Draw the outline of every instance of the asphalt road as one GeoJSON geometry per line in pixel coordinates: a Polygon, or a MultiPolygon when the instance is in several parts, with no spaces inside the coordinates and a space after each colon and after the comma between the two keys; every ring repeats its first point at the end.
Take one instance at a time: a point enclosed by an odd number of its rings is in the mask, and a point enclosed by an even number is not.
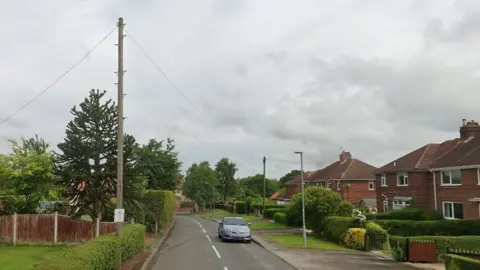
{"type": "Polygon", "coordinates": [[[196,217],[186,216],[176,216],[176,223],[169,238],[160,250],[156,257],[153,270],[220,270],[263,270],[267,269],[284,270],[292,270],[294,268],[266,250],[254,243],[235,243],[221,242],[217,235],[217,228],[218,224],[212,221],[196,217]]]}

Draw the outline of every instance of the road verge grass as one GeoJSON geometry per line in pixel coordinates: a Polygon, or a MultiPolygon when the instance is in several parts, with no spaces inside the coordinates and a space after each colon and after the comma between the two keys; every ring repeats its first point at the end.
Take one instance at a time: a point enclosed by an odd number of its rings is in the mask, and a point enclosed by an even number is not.
{"type": "Polygon", "coordinates": [[[59,254],[70,247],[65,245],[51,246],[13,246],[5,245],[0,247],[0,268],[3,270],[29,270],[34,269],[35,265],[47,260],[59,254]]]}
{"type": "MultiPolygon", "coordinates": [[[[301,234],[265,234],[264,237],[269,240],[277,243],[281,245],[286,247],[297,248],[304,248],[303,238],[301,234]]],[[[330,242],[308,234],[307,239],[307,248],[310,249],[326,250],[331,251],[343,251],[356,252],[356,251],[340,245],[336,244],[330,242]]]]}

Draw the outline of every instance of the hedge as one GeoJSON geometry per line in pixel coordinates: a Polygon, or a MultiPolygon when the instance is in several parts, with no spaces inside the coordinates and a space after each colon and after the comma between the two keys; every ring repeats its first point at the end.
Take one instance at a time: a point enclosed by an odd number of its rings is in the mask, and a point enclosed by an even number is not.
{"type": "Polygon", "coordinates": [[[449,248],[453,249],[476,250],[480,245],[480,236],[455,236],[457,237],[449,236],[424,236],[408,237],[394,236],[390,235],[389,238],[390,247],[393,249],[399,244],[400,249],[406,254],[407,248],[407,239],[424,240],[433,240],[436,242],[437,250],[437,256],[439,261],[443,261],[444,255],[448,253],[449,248]]]}
{"type": "Polygon", "coordinates": [[[427,221],[394,220],[375,220],[375,223],[379,224],[383,229],[387,230],[390,235],[407,236],[451,236],[474,235],[480,235],[480,220],[449,220],[427,221]]]}
{"type": "Polygon", "coordinates": [[[285,213],[285,209],[283,208],[269,208],[265,210],[264,218],[269,219],[273,219],[274,215],[278,212],[285,213]]]}
{"type": "Polygon", "coordinates": [[[348,229],[354,227],[359,226],[355,219],[351,217],[346,217],[330,216],[324,218],[323,225],[323,231],[315,231],[316,234],[322,236],[326,239],[336,243],[343,244],[344,242],[345,236],[348,229]]]}
{"type": "Polygon", "coordinates": [[[480,260],[470,258],[452,254],[447,254],[444,256],[445,266],[446,270],[476,270],[480,269],[480,260]]]}
{"type": "Polygon", "coordinates": [[[387,212],[375,214],[367,213],[365,217],[369,220],[411,220],[418,221],[439,220],[443,220],[442,214],[436,211],[426,210],[418,208],[411,207],[407,207],[400,210],[398,210],[387,212]]]}
{"type": "Polygon", "coordinates": [[[280,212],[276,212],[273,217],[273,218],[275,222],[276,223],[286,225],[287,223],[287,218],[285,213],[280,212]]]}
{"type": "Polygon", "coordinates": [[[146,210],[146,221],[148,230],[156,233],[167,224],[171,221],[174,212],[176,207],[175,201],[175,197],[173,192],[168,190],[147,190],[144,195],[143,202],[145,206],[146,210]]]}
{"type": "Polygon", "coordinates": [[[122,236],[119,238],[112,234],[103,235],[95,238],[83,244],[72,247],[48,260],[36,265],[35,269],[40,270],[62,270],[66,269],[75,270],[107,270],[116,269],[120,259],[125,261],[133,257],[144,248],[145,226],[138,224],[133,225],[124,225],[122,232],[122,236]]]}
{"type": "Polygon", "coordinates": [[[247,211],[246,207],[246,203],[243,201],[236,201],[235,204],[235,210],[237,214],[245,214],[247,211]]]}

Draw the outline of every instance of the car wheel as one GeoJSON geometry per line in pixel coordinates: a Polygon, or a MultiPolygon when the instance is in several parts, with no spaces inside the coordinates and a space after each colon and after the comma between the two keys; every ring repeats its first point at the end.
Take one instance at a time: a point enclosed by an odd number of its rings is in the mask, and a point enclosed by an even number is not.
{"type": "Polygon", "coordinates": [[[221,234],[219,232],[218,237],[218,238],[222,238],[221,234]]]}
{"type": "Polygon", "coordinates": [[[251,240],[247,240],[246,243],[251,243],[251,240]]]}

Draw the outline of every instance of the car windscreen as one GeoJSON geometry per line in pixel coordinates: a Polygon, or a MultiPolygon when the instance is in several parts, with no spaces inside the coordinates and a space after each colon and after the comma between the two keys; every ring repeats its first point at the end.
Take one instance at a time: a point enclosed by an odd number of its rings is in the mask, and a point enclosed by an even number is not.
{"type": "Polygon", "coordinates": [[[226,218],[224,221],[224,225],[232,225],[241,226],[245,226],[248,224],[244,221],[246,220],[235,218],[226,218]]]}

